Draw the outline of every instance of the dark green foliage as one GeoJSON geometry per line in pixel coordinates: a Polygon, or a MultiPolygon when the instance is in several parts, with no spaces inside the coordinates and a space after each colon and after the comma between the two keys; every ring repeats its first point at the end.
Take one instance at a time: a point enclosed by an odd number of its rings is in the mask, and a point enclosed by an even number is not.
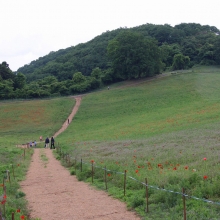
{"type": "Polygon", "coordinates": [[[172,68],[174,70],[185,69],[189,66],[190,60],[191,59],[187,56],[182,55],[184,54],[177,54],[174,56],[172,68]]]}
{"type": "Polygon", "coordinates": [[[54,52],[51,52],[47,55],[31,62],[30,64],[19,68],[15,75],[10,69],[8,64],[5,62],[0,63],[0,99],[27,98],[37,98],[50,97],[83,93],[100,88],[104,84],[110,84],[121,80],[132,79],[151,76],[160,73],[161,70],[180,69],[189,68],[196,64],[209,65],[213,65],[220,64],[220,32],[216,27],[207,25],[202,25],[194,23],[183,23],[173,27],[167,24],[163,25],[146,24],[131,28],[120,28],[113,31],[107,31],[88,42],[54,52]]]}
{"type": "Polygon", "coordinates": [[[159,50],[156,44],[156,41],[152,40],[153,39],[146,38],[141,34],[135,32],[129,31],[124,31],[119,34],[116,38],[109,42],[107,50],[109,58],[112,62],[112,67],[115,77],[122,80],[139,78],[153,75],[159,73],[160,67],[160,61],[159,50]]]}

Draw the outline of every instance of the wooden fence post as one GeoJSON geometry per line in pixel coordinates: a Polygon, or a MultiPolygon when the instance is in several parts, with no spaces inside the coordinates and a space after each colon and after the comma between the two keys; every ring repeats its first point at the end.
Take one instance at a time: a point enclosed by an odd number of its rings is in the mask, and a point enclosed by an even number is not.
{"type": "Polygon", "coordinates": [[[104,171],[105,181],[105,186],[107,191],[107,178],[106,165],[105,167],[105,171],[104,169],[105,173],[104,171]]]}
{"type": "Polygon", "coordinates": [[[12,212],[12,220],[14,220],[14,212],[12,212]]]}
{"type": "Polygon", "coordinates": [[[126,171],[125,169],[124,176],[124,197],[126,193],[126,171]]]}
{"type": "Polygon", "coordinates": [[[182,189],[183,197],[182,195],[183,201],[183,210],[184,216],[184,220],[186,220],[186,209],[185,196],[185,189],[184,188],[182,189]]]}
{"type": "Polygon", "coordinates": [[[94,173],[94,169],[93,162],[92,160],[92,182],[93,184],[93,180],[94,176],[93,178],[94,173]]]}
{"type": "Polygon", "coordinates": [[[146,212],[148,213],[149,212],[148,205],[148,187],[147,178],[145,178],[146,188],[146,212]]]}
{"type": "Polygon", "coordinates": [[[81,159],[81,173],[82,171],[82,157],[81,159]]]}

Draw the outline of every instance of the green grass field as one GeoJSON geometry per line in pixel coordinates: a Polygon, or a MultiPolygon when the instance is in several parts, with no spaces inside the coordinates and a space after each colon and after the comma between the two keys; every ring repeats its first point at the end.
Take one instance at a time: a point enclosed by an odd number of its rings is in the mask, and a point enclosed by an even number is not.
{"type": "MultiPolygon", "coordinates": [[[[166,73],[156,79],[119,83],[111,86],[110,90],[104,89],[100,91],[83,96],[82,102],[78,112],[67,130],[56,138],[62,148],[63,152],[68,152],[80,162],[81,158],[89,164],[91,160],[95,160],[95,165],[99,167],[105,166],[109,169],[108,176],[109,193],[113,196],[125,201],[130,208],[134,208],[145,219],[183,219],[182,200],[181,195],[149,187],[149,213],[145,214],[146,203],[144,186],[139,182],[144,182],[147,177],[149,185],[177,192],[181,192],[184,186],[187,195],[194,196],[200,199],[187,198],[187,219],[220,219],[220,205],[207,203],[202,199],[206,199],[216,202],[220,202],[220,142],[220,96],[220,67],[199,67],[187,72],[179,72],[175,74],[166,73]],[[123,176],[112,171],[123,172],[127,169],[127,175],[137,180],[128,179],[126,197],[123,196],[123,176]]],[[[67,98],[62,99],[46,100],[17,103],[0,103],[0,110],[0,140],[1,150],[6,153],[14,148],[14,143],[21,143],[36,139],[41,135],[50,136],[59,128],[67,117],[74,103],[67,98]]],[[[106,188],[103,182],[103,170],[96,168],[94,185],[102,189],[106,188]]],[[[87,181],[92,181],[88,174],[91,167],[84,165],[84,172],[76,171],[78,178],[87,181]]]]}
{"type": "MultiPolygon", "coordinates": [[[[61,126],[68,116],[76,101],[72,98],[56,98],[58,99],[44,100],[20,101],[13,102],[13,101],[0,103],[0,179],[1,177],[0,186],[0,191],[3,184],[6,186],[7,196],[7,200],[5,210],[2,204],[0,204],[0,213],[3,213],[6,217],[6,219],[10,219],[13,211],[15,214],[15,220],[20,219],[21,214],[27,216],[28,212],[23,192],[19,191],[19,182],[25,178],[25,173],[27,172],[33,150],[26,150],[16,147],[17,144],[23,144],[34,140],[39,141],[40,136],[44,137],[53,135],[61,126]],[[11,175],[11,182],[6,181],[5,170],[9,170],[11,175]],[[17,210],[22,210],[18,214],[17,210]]],[[[43,143],[37,145],[42,147],[43,143]]],[[[4,194],[0,193],[0,197],[4,194]]]]}

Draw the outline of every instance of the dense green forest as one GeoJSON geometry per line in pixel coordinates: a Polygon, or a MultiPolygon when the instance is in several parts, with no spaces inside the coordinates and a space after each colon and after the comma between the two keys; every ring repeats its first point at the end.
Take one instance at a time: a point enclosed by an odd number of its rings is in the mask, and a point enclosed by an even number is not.
{"type": "Polygon", "coordinates": [[[131,28],[121,28],[103,33],[86,43],[82,43],[75,46],[60,50],[56,52],[51,52],[47,55],[31,62],[31,63],[20,68],[14,73],[10,70],[9,65],[5,61],[0,64],[0,99],[19,98],[32,98],[54,96],[77,94],[90,91],[115,82],[130,79],[134,79],[153,76],[166,70],[187,69],[197,64],[204,65],[220,65],[220,32],[216,27],[207,25],[202,25],[194,23],[182,23],[173,27],[167,24],[163,25],[146,24],[131,28]]]}

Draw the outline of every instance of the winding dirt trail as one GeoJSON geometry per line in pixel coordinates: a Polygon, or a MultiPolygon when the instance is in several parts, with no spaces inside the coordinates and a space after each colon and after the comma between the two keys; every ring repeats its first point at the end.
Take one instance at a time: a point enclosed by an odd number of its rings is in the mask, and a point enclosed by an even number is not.
{"type": "MultiPolygon", "coordinates": [[[[75,176],[71,176],[68,170],[63,167],[58,160],[55,159],[50,149],[34,149],[34,153],[32,159],[29,170],[27,173],[26,180],[21,183],[22,191],[26,194],[26,198],[28,202],[28,207],[30,210],[30,218],[39,218],[42,220],[87,220],[91,219],[100,220],[140,220],[140,218],[133,212],[127,210],[125,204],[111,197],[110,198],[106,192],[96,190],[86,183],[78,181],[75,176]]],[[[74,107],[72,112],[69,117],[70,122],[80,106],[81,97],[76,97],[76,104],[74,107]]],[[[55,137],[67,128],[68,124],[68,119],[54,136],[55,137]]]]}

